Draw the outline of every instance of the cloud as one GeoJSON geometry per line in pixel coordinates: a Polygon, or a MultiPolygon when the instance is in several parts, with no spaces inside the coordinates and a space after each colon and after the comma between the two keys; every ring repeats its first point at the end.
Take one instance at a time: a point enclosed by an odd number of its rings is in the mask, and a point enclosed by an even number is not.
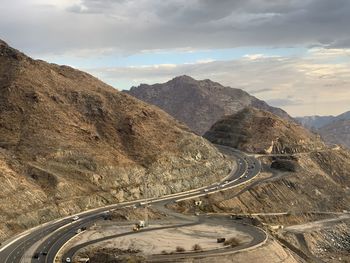
{"type": "Polygon", "coordinates": [[[174,0],[170,1],[154,0],[93,0],[51,1],[49,6],[45,0],[14,0],[1,7],[0,28],[3,38],[16,46],[30,53],[39,55],[46,52],[60,53],[82,49],[91,49],[91,57],[94,50],[99,49],[113,48],[125,54],[139,53],[143,50],[155,50],[179,48],[207,49],[240,47],[241,46],[290,46],[301,45],[305,46],[316,45],[341,48],[349,47],[348,25],[350,24],[350,2],[346,0],[331,1],[327,0],[291,0],[279,1],[257,0],[239,0],[235,1],[227,0],[218,1],[210,0],[174,0]]]}
{"type": "Polygon", "coordinates": [[[350,40],[349,36],[350,12],[350,0],[286,0],[282,1],[262,0],[191,0],[50,0],[12,0],[0,6],[0,37],[11,45],[37,58],[48,58],[61,63],[76,64],[83,68],[90,67],[89,71],[115,86],[126,88],[143,82],[150,83],[166,81],[177,75],[188,74],[200,79],[209,78],[227,85],[243,89],[273,103],[285,103],[284,109],[295,115],[314,114],[337,114],[348,109],[350,93],[349,84],[349,68],[350,40]],[[136,54],[149,54],[143,59],[153,61],[152,54],[173,51],[173,57],[177,55],[176,50],[188,51],[232,49],[237,47],[252,48],[243,59],[227,61],[212,61],[210,55],[204,54],[192,60],[186,60],[187,64],[177,65],[175,59],[163,59],[152,63],[157,65],[130,67],[107,67],[102,64],[107,61],[106,65],[119,65],[116,60],[136,54]],[[308,48],[306,55],[284,57],[282,52],[279,57],[274,57],[261,51],[265,47],[283,47],[308,48]]]}
{"type": "Polygon", "coordinates": [[[301,100],[296,100],[288,98],[284,98],[280,99],[270,99],[265,101],[271,105],[278,107],[284,107],[293,105],[302,105],[303,103],[303,101],[301,100]]]}
{"type": "Polygon", "coordinates": [[[210,79],[226,86],[243,89],[275,106],[281,107],[294,116],[321,114],[338,114],[349,110],[350,86],[350,61],[337,62],[335,54],[342,54],[335,50],[325,50],[326,57],[333,53],[334,63],[324,62],[321,49],[302,58],[296,57],[272,57],[262,56],[258,59],[253,60],[244,58],[227,61],[215,61],[204,63],[198,63],[174,65],[160,65],[141,67],[143,66],[127,67],[97,68],[88,70],[93,74],[98,76],[112,85],[121,89],[126,89],[141,83],[146,83],[150,84],[166,82],[175,76],[187,74],[198,79],[210,79]]]}

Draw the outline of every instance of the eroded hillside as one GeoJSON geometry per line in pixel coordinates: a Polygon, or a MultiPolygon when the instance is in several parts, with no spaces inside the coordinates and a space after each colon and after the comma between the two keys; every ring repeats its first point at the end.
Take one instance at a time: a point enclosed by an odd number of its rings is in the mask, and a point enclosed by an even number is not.
{"type": "Polygon", "coordinates": [[[32,59],[10,47],[5,42],[0,42],[0,174],[1,180],[0,189],[0,239],[17,231],[51,219],[101,205],[144,196],[143,189],[145,182],[150,186],[148,195],[160,195],[183,190],[208,184],[227,174],[230,168],[229,162],[213,147],[205,140],[195,135],[186,127],[162,111],[114,89],[88,74],[66,66],[60,66],[32,59]]]}
{"type": "Polygon", "coordinates": [[[252,107],[248,107],[235,114],[226,116],[217,122],[205,133],[204,137],[216,144],[220,144],[230,146],[245,151],[255,153],[286,153],[307,152],[313,150],[320,150],[324,148],[324,144],[318,135],[312,133],[296,123],[281,118],[269,112],[261,110],[252,107]]]}

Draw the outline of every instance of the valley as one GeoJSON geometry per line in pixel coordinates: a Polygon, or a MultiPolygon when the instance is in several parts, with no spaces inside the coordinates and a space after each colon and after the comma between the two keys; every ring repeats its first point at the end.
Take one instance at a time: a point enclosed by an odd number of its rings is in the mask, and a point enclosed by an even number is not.
{"type": "Polygon", "coordinates": [[[0,200],[0,261],[5,263],[98,262],[243,262],[349,262],[350,153],[347,148],[325,142],[321,136],[305,128],[281,109],[273,107],[241,90],[230,88],[209,80],[196,80],[188,76],[179,76],[163,84],[141,85],[128,91],[120,92],[89,74],[67,66],[60,66],[31,58],[1,41],[0,46],[0,200]]]}

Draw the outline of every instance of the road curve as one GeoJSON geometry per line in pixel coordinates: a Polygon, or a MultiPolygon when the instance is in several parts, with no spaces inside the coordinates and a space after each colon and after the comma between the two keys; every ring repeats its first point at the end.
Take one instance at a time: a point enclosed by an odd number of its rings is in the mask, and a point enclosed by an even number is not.
{"type": "MultiPolygon", "coordinates": [[[[47,252],[46,256],[42,255],[38,258],[32,258],[31,263],[49,263],[53,262],[56,255],[62,246],[76,234],[76,230],[84,226],[88,226],[101,218],[104,213],[112,209],[120,208],[129,205],[139,204],[141,200],[130,201],[119,204],[111,205],[85,212],[79,214],[80,219],[76,221],[72,221],[72,216],[62,220],[49,222],[40,227],[30,230],[24,235],[19,237],[11,242],[5,242],[0,249],[0,262],[7,263],[21,263],[26,251],[33,247],[35,244],[40,243],[34,252],[47,252]]],[[[205,195],[232,188],[242,184],[250,180],[259,174],[261,167],[260,162],[256,159],[229,147],[220,146],[220,148],[237,159],[238,168],[234,171],[221,182],[216,183],[206,187],[162,197],[156,198],[151,198],[146,201],[149,203],[158,203],[166,201],[172,202],[186,198],[194,198],[198,196],[205,195]]]]}

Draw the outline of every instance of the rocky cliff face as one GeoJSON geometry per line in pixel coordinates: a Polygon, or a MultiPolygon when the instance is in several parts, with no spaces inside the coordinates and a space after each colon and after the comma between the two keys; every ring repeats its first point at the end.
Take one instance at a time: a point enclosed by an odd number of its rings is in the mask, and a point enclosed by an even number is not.
{"type": "Polygon", "coordinates": [[[235,114],[225,117],[213,125],[209,131],[203,136],[214,143],[230,146],[244,151],[258,153],[287,153],[308,152],[314,150],[319,150],[323,148],[324,144],[321,139],[317,135],[310,132],[298,124],[283,119],[269,112],[250,107],[248,107],[235,114]]]}
{"type": "Polygon", "coordinates": [[[60,66],[32,59],[10,47],[5,42],[0,42],[0,213],[0,239],[20,230],[54,218],[101,205],[144,196],[143,185],[147,183],[149,190],[148,196],[164,194],[202,186],[214,181],[228,173],[230,166],[223,156],[204,139],[195,135],[186,127],[159,109],[142,102],[103,83],[90,75],[66,66],[60,66]]]}
{"type": "Polygon", "coordinates": [[[287,113],[280,109],[269,106],[268,104],[250,95],[246,92],[242,90],[223,86],[218,83],[208,80],[204,80],[198,81],[188,76],[180,76],[162,84],[147,85],[143,84],[137,87],[133,87],[128,91],[123,91],[129,94],[148,103],[150,103],[159,107],[177,119],[186,124],[194,131],[199,134],[203,134],[217,121],[225,115],[229,115],[237,112],[247,106],[251,106],[271,112],[288,120],[293,120],[287,113]]]}

